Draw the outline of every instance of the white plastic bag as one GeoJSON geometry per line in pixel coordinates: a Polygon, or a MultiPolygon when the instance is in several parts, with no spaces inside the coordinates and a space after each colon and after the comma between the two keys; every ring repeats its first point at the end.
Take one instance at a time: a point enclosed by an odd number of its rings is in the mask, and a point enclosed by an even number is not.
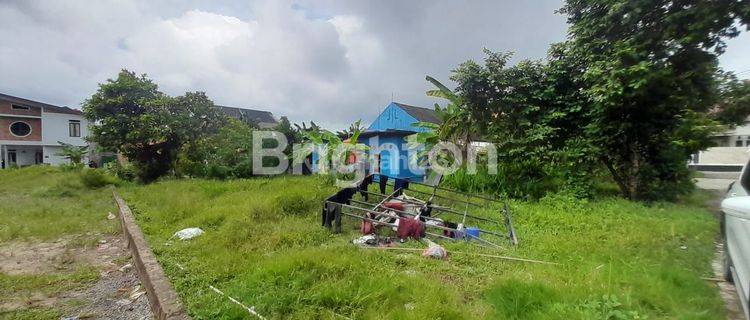
{"type": "Polygon", "coordinates": [[[205,232],[202,229],[198,228],[187,228],[176,232],[173,236],[173,237],[177,237],[181,240],[188,240],[201,235],[205,232]]]}

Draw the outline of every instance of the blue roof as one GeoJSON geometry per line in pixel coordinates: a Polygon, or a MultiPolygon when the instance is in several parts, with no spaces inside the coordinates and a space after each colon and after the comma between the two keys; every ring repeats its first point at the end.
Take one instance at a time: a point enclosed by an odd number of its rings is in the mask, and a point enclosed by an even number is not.
{"type": "Polygon", "coordinates": [[[418,122],[427,122],[439,124],[440,121],[435,111],[430,109],[412,106],[394,102],[391,102],[385,109],[372,123],[365,132],[383,132],[390,131],[413,132],[423,132],[429,129],[414,126],[418,122]]]}

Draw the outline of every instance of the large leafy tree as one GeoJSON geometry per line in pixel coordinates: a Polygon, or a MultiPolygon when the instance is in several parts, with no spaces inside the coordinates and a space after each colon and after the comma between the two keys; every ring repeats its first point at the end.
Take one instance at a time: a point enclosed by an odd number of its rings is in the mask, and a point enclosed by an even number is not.
{"type": "Polygon", "coordinates": [[[568,0],[560,12],[567,14],[570,27],[569,56],[585,67],[580,79],[591,117],[586,133],[600,150],[599,157],[617,183],[623,196],[633,199],[653,199],[673,197],[689,183],[689,176],[684,164],[691,153],[707,146],[704,127],[697,123],[713,107],[717,97],[717,57],[725,48],[724,40],[739,33],[738,25],[747,24],[750,19],[750,3],[745,0],[708,1],[696,0],[677,1],[659,0],[568,0]]]}
{"type": "Polygon", "coordinates": [[[456,91],[465,107],[464,111],[472,121],[476,134],[497,145],[501,171],[508,173],[504,184],[508,186],[526,181],[537,181],[541,189],[553,186],[550,181],[558,177],[564,177],[566,185],[582,197],[588,194],[590,177],[592,172],[591,158],[592,150],[581,129],[587,122],[585,99],[577,90],[578,84],[574,76],[581,67],[571,63],[566,57],[568,48],[564,45],[556,45],[550,50],[550,62],[524,60],[514,65],[509,65],[510,53],[498,53],[485,50],[486,56],[483,65],[469,60],[455,69],[451,77],[458,85],[456,91]]]}
{"type": "Polygon", "coordinates": [[[120,152],[136,165],[140,179],[145,182],[149,182],[167,173],[172,169],[177,152],[183,144],[194,142],[202,135],[214,132],[222,125],[224,118],[219,114],[212,101],[202,92],[187,93],[178,97],[171,97],[159,91],[158,86],[144,75],[139,75],[127,70],[122,70],[115,79],[110,79],[99,85],[97,92],[84,102],[83,110],[86,116],[91,122],[91,140],[106,150],[120,152]]]}
{"type": "Polygon", "coordinates": [[[750,80],[739,80],[734,74],[728,73],[723,73],[720,79],[718,102],[712,111],[712,118],[722,123],[730,125],[741,125],[745,123],[750,112],[750,80]]]}

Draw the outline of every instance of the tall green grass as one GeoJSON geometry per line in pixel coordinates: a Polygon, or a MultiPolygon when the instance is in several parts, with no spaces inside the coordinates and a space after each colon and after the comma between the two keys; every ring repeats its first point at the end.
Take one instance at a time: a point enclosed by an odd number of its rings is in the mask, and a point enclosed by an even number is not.
{"type": "MultiPolygon", "coordinates": [[[[723,306],[714,285],[700,278],[711,275],[710,262],[713,256],[717,225],[711,214],[700,205],[659,203],[648,206],[619,199],[581,201],[562,196],[548,196],[537,202],[511,202],[520,245],[499,251],[481,248],[469,243],[443,243],[450,251],[491,253],[559,262],[559,266],[520,263],[456,253],[446,261],[426,259],[415,253],[355,248],[350,241],[358,236],[356,223],[346,220],[343,234],[332,234],[320,226],[321,201],[336,190],[320,177],[286,177],[223,181],[191,180],[165,181],[146,186],[127,186],[121,190],[134,212],[159,260],[194,319],[241,319],[247,316],[245,311],[208,289],[212,285],[256,308],[259,313],[269,318],[300,319],[337,319],[343,316],[360,319],[718,319],[724,316],[723,306]],[[170,240],[173,232],[188,227],[200,227],[207,231],[204,235],[189,241],[170,240]]],[[[478,215],[499,217],[499,208],[494,204],[473,212],[478,215]]],[[[407,247],[421,246],[412,242],[407,247]]]]}
{"type": "Polygon", "coordinates": [[[116,233],[119,227],[116,221],[107,220],[107,213],[115,210],[110,190],[106,189],[90,190],[84,186],[78,172],[71,171],[63,172],[58,168],[46,166],[34,166],[20,169],[0,170],[0,231],[0,244],[12,240],[52,240],[64,235],[92,233],[111,234],[116,233]]]}

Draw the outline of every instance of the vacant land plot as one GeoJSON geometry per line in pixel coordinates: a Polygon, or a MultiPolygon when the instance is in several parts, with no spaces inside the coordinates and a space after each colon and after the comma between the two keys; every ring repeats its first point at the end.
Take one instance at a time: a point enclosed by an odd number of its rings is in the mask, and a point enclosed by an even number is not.
{"type": "Polygon", "coordinates": [[[77,316],[95,319],[139,319],[150,316],[146,299],[140,295],[139,282],[133,270],[118,270],[130,261],[124,243],[119,235],[118,221],[108,219],[108,212],[114,211],[114,205],[109,190],[90,190],[83,187],[79,181],[77,173],[65,172],[49,167],[33,167],[16,170],[0,170],[0,260],[0,319],[59,319],[63,316],[77,316]],[[129,300],[132,292],[134,300],[129,300]]]}
{"type": "MultiPolygon", "coordinates": [[[[559,262],[559,266],[522,263],[455,253],[446,261],[426,259],[416,253],[360,249],[351,244],[351,240],[359,236],[355,222],[346,223],[344,233],[335,236],[319,225],[320,202],[335,189],[318,177],[280,177],[232,181],[182,180],[160,182],[147,186],[130,186],[121,189],[158,258],[192,316],[201,319],[238,319],[247,317],[247,312],[208,289],[211,285],[249,305],[268,318],[323,319],[351,318],[444,319],[491,318],[514,319],[639,319],[720,319],[724,316],[723,306],[714,284],[701,279],[712,275],[710,267],[719,225],[698,199],[686,204],[656,204],[647,206],[618,199],[583,202],[561,197],[548,197],[537,203],[513,202],[512,207],[520,246],[499,251],[481,248],[467,243],[445,243],[448,250],[497,254],[559,262]],[[188,227],[199,227],[207,231],[203,236],[187,241],[171,239],[173,232],[188,227]]],[[[492,207],[483,214],[498,214],[492,207]]]]}

